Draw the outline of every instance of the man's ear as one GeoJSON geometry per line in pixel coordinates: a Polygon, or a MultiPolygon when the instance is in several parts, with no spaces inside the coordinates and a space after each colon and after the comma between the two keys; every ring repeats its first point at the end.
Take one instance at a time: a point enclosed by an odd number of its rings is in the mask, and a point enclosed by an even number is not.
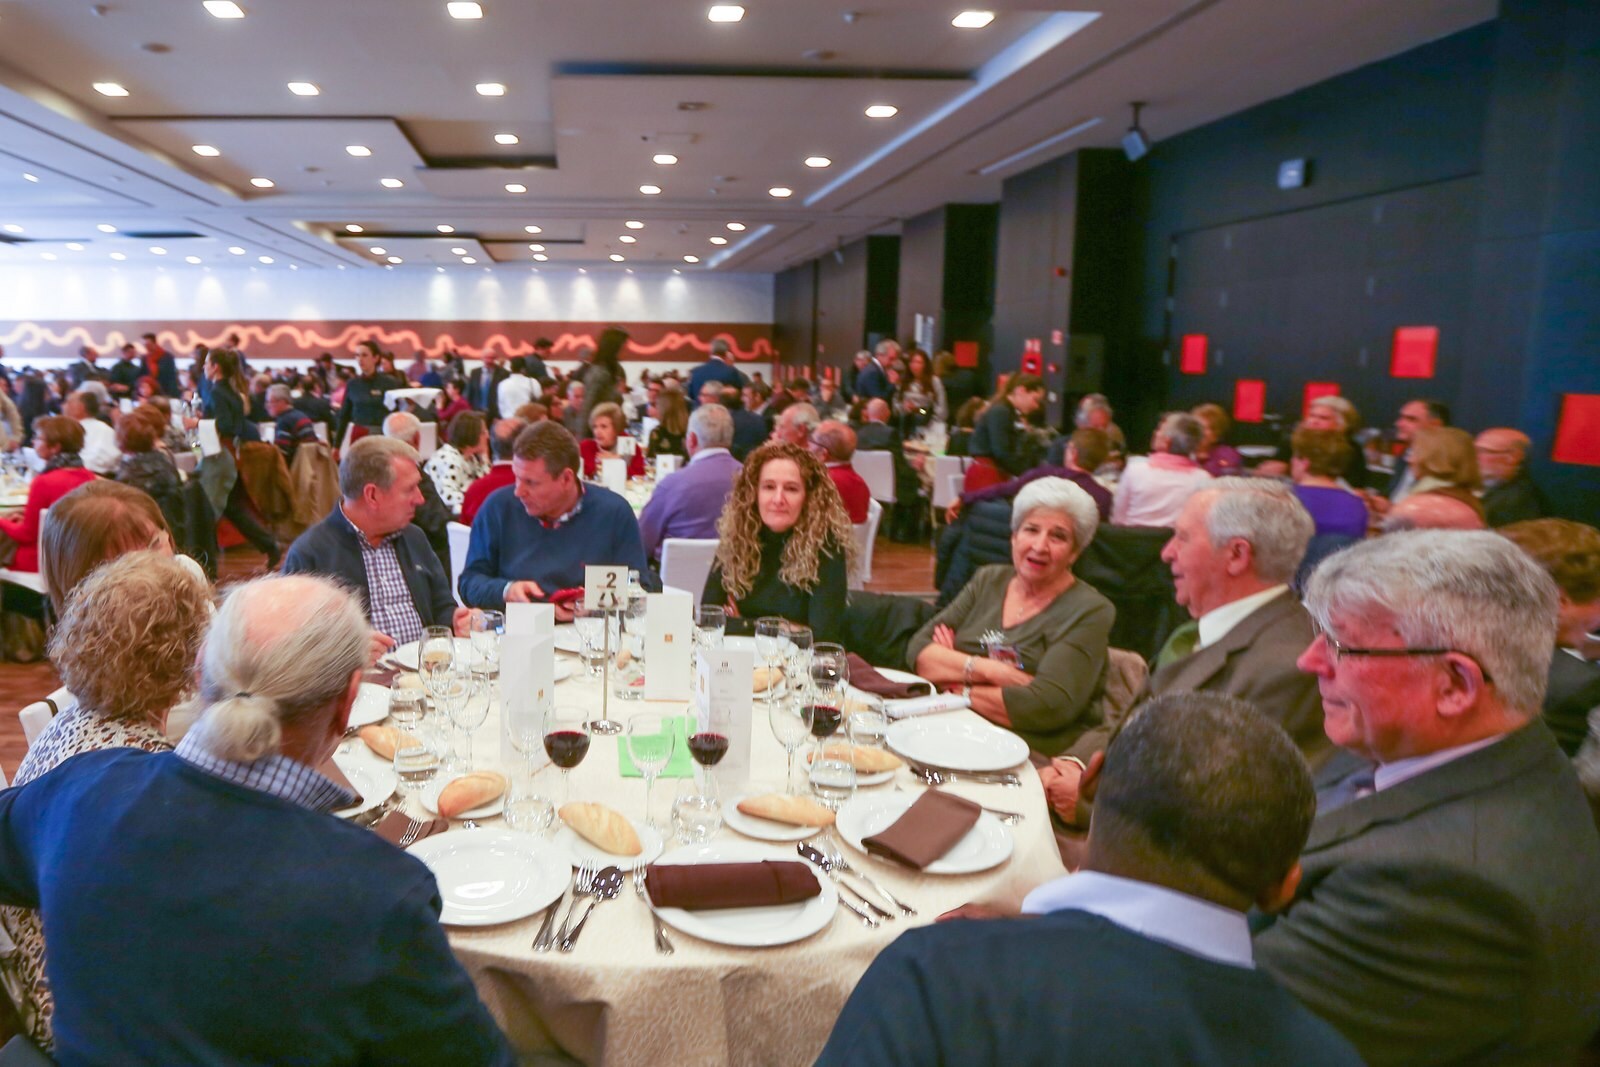
{"type": "Polygon", "coordinates": [[[341,697],[337,714],[335,718],[335,733],[340,736],[348,729],[350,715],[357,697],[364,673],[364,668],[359,668],[352,673],[345,695],[341,697]]]}
{"type": "Polygon", "coordinates": [[[1282,880],[1264,890],[1255,902],[1266,913],[1275,913],[1288,906],[1293,900],[1303,877],[1303,869],[1298,860],[1286,874],[1282,880]]]}
{"type": "Polygon", "coordinates": [[[1439,714],[1448,717],[1460,716],[1474,707],[1487,689],[1487,680],[1482,667],[1471,657],[1461,653],[1444,654],[1443,661],[1444,669],[1436,675],[1436,701],[1439,714]]]}

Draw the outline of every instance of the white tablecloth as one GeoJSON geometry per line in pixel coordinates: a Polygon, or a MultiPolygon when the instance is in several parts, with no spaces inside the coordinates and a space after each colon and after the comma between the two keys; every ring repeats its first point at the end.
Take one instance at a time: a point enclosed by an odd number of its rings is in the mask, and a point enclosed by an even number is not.
{"type": "MultiPolygon", "coordinates": [[[[450,930],[451,944],[520,1053],[555,1047],[588,1063],[613,1065],[810,1064],[819,1053],[845,1000],[875,955],[901,932],[971,900],[1018,905],[1028,890],[1063,873],[1037,775],[1021,767],[1022,788],[964,784],[943,787],[995,807],[1027,813],[1014,828],[1015,848],[1010,860],[995,870],[966,876],[924,876],[845,849],[847,856],[919,912],[869,930],[842,908],[827,929],[799,943],[768,949],[726,948],[668,929],[677,953],[668,957],[655,953],[647,906],[636,897],[630,881],[617,899],[600,905],[571,955],[530,951],[543,913],[499,927],[450,930]]],[[[572,772],[573,799],[607,803],[631,817],[642,815],[644,781],[619,777],[616,737],[596,736],[584,762],[572,772]]],[[[765,708],[756,705],[751,778],[778,786],[785,773],[786,756],[767,725],[765,708]]],[[[474,735],[474,757],[479,766],[498,765],[500,756],[498,708],[474,735]]],[[[600,685],[580,673],[557,686],[556,702],[600,706],[600,685]]],[[[684,704],[612,701],[610,716],[623,722],[635,710],[682,713],[684,704]]],[[[663,778],[655,784],[652,806],[658,824],[665,827],[678,780],[663,778]]],[[[559,772],[541,757],[539,776],[552,800],[560,801],[559,772]]],[[[904,769],[893,782],[863,792],[922,789],[904,769]]],[[[774,855],[794,859],[794,845],[773,845],[774,855]]],[[[747,840],[725,826],[717,839],[747,840]]]]}
{"type": "Polygon", "coordinates": [[[442,390],[430,387],[420,387],[389,390],[384,393],[385,406],[392,410],[399,410],[403,400],[412,400],[424,407],[432,407],[442,390]]]}

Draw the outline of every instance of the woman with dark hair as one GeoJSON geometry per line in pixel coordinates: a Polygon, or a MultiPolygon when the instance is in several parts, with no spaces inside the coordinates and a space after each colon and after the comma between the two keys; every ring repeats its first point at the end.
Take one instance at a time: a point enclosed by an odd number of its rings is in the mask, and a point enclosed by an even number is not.
{"type": "Polygon", "coordinates": [[[463,394],[463,378],[450,378],[443,381],[443,399],[437,402],[437,418],[440,425],[449,425],[459,413],[471,410],[471,406],[463,394]]]}
{"type": "Polygon", "coordinates": [[[668,380],[662,386],[656,400],[659,423],[652,429],[646,446],[651,458],[664,454],[675,455],[687,460],[688,456],[685,440],[688,422],[688,408],[681,387],[676,380],[668,380]]]}
{"type": "Polygon", "coordinates": [[[702,603],[726,608],[730,629],[749,631],[759,616],[778,616],[810,627],[817,641],[839,641],[843,637],[848,575],[854,556],[853,532],[845,505],[822,463],[809,450],[784,442],[769,442],[751,453],[736,480],[716,527],[720,544],[702,596],[702,603]]]}
{"type": "Polygon", "coordinates": [[[17,405],[22,421],[22,430],[24,441],[32,438],[34,420],[50,415],[59,414],[59,405],[52,406],[49,388],[43,378],[35,373],[31,373],[22,379],[17,405]]]}
{"type": "Polygon", "coordinates": [[[1232,426],[1232,419],[1220,405],[1213,403],[1205,403],[1195,407],[1190,413],[1201,423],[1202,437],[1194,458],[1200,466],[1215,477],[1244,473],[1244,463],[1242,455],[1224,440],[1232,426]]]}
{"type": "Polygon", "coordinates": [[[7,565],[14,570],[33,573],[39,570],[39,546],[41,520],[44,512],[61,498],[80,486],[96,480],[96,475],[84,468],[79,454],[84,442],[84,429],[74,420],[64,416],[45,416],[35,420],[33,428],[33,448],[44,464],[44,470],[32,479],[22,515],[10,518],[0,517],[0,535],[9,540],[10,546],[0,543],[0,556],[9,548],[15,556],[7,565]]]}
{"type": "Polygon", "coordinates": [[[620,361],[620,354],[629,337],[628,332],[616,327],[609,327],[602,332],[597,344],[579,377],[584,387],[582,417],[583,425],[588,426],[590,414],[600,404],[615,403],[620,405],[627,386],[626,375],[620,361]]]}
{"type": "MultiPolygon", "coordinates": [[[[253,546],[266,555],[268,570],[276,570],[281,559],[282,551],[274,534],[260,524],[252,513],[248,494],[238,474],[236,451],[239,441],[259,441],[259,430],[248,420],[246,395],[249,384],[243,373],[237,351],[216,348],[209,353],[204,371],[211,386],[205,404],[205,415],[214,421],[222,449],[216,454],[202,459],[198,475],[214,510],[230,521],[253,546]]],[[[198,426],[198,421],[191,419],[186,422],[198,426]]]]}
{"type": "Polygon", "coordinates": [[[123,454],[114,476],[117,481],[141,490],[156,501],[169,527],[177,530],[183,526],[184,509],[181,478],[172,457],[160,446],[168,423],[155,407],[143,406],[120,418],[116,434],[118,444],[123,454]]]}
{"type": "Polygon", "coordinates": [[[914,348],[909,354],[907,371],[899,397],[899,406],[902,413],[903,433],[909,434],[913,429],[935,422],[943,424],[948,421],[948,404],[944,383],[935,375],[927,355],[919,348],[914,348]]]}
{"type": "Polygon", "coordinates": [[[971,492],[1006,481],[1021,474],[1029,465],[1025,447],[1027,432],[1025,420],[1042,406],[1045,392],[1044,381],[1037,375],[1016,373],[1003,383],[995,397],[976,422],[968,451],[975,461],[966,473],[963,492],[971,492]]]}
{"type": "Polygon", "coordinates": [[[424,466],[424,471],[432,480],[441,500],[453,515],[459,513],[466,490],[475,480],[488,472],[489,433],[483,413],[469,410],[455,415],[448,424],[448,440],[429,457],[424,466]]]}
{"type": "MultiPolygon", "coordinates": [[[[60,617],[72,592],[88,574],[103,563],[128,553],[149,549],[172,555],[174,548],[171,530],[159,506],[148,494],[127,484],[98,478],[67,494],[54,505],[40,541],[41,573],[48,602],[56,618],[60,617]]],[[[191,560],[183,557],[195,575],[204,578],[204,572],[191,560]]]]}
{"type": "Polygon", "coordinates": [[[972,396],[959,407],[955,414],[954,423],[949,432],[946,449],[946,455],[962,457],[970,455],[970,444],[976,423],[987,406],[987,400],[980,396],[972,396]]]}

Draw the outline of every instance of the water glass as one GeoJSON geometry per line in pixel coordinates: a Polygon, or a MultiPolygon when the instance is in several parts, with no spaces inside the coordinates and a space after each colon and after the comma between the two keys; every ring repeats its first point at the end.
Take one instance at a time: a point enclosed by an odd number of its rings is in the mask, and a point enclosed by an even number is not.
{"type": "Polygon", "coordinates": [[[553,825],[555,817],[555,807],[551,800],[540,792],[535,777],[530,773],[522,773],[513,776],[509,786],[504,807],[503,818],[507,827],[514,831],[541,836],[553,825]]]}
{"type": "Polygon", "coordinates": [[[810,767],[809,776],[812,791],[819,801],[832,810],[837,811],[854,796],[857,782],[857,775],[853,762],[848,758],[841,758],[829,754],[825,749],[818,752],[810,767]]]}
{"type": "Polygon", "coordinates": [[[693,779],[682,779],[672,807],[672,824],[677,841],[684,844],[704,843],[710,839],[720,830],[722,823],[721,806],[718,798],[703,791],[693,779]]]}
{"type": "Polygon", "coordinates": [[[785,658],[784,667],[785,677],[791,679],[803,678],[809,672],[814,644],[814,636],[812,630],[807,626],[786,621],[783,629],[782,652],[785,658]]]}
{"type": "Polygon", "coordinates": [[[581,655],[590,677],[599,677],[603,672],[606,649],[606,635],[607,621],[606,612],[579,607],[574,610],[573,622],[581,643],[581,655]]]}
{"type": "Polygon", "coordinates": [[[631,716],[628,723],[627,738],[628,754],[645,780],[645,820],[648,825],[654,825],[650,805],[653,783],[672,758],[675,748],[676,736],[672,720],[660,714],[645,712],[631,716]]]}
{"type": "Polygon", "coordinates": [[[723,607],[706,605],[699,608],[696,623],[696,640],[701,648],[718,648],[722,645],[726,629],[726,613],[723,607]]]}
{"type": "Polygon", "coordinates": [[[889,722],[887,714],[880,703],[855,701],[850,704],[846,724],[847,735],[852,745],[865,747],[884,748],[889,722]]]}
{"type": "Polygon", "coordinates": [[[625,700],[642,700],[644,693],[645,665],[644,661],[646,617],[646,601],[642,596],[633,600],[620,612],[621,624],[614,652],[611,675],[613,697],[625,700]]]}
{"type": "Polygon", "coordinates": [[[443,744],[437,733],[423,725],[419,724],[399,737],[392,762],[398,779],[398,788],[402,794],[414,794],[435,778],[441,768],[443,744]]]}
{"type": "MultiPolygon", "coordinates": [[[[777,616],[768,616],[757,619],[754,630],[756,648],[762,665],[770,669],[782,661],[785,646],[783,635],[787,620],[777,616]]],[[[770,675],[763,699],[769,702],[772,698],[774,687],[770,675]]]]}
{"type": "Polygon", "coordinates": [[[487,610],[474,612],[470,625],[470,637],[473,654],[473,670],[492,679],[498,678],[500,658],[500,639],[504,632],[505,619],[503,612],[487,610]]]}
{"type": "Polygon", "coordinates": [[[396,679],[396,685],[389,691],[388,714],[394,724],[404,729],[409,729],[424,720],[426,713],[425,697],[419,683],[414,685],[400,685],[403,679],[416,676],[403,675],[396,679]]]}

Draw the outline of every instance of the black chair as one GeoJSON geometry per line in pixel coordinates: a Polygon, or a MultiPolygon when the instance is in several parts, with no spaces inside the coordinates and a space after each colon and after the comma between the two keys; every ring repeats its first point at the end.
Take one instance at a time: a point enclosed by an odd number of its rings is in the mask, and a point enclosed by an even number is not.
{"type": "Polygon", "coordinates": [[[1109,643],[1114,647],[1133,650],[1152,663],[1174,629],[1189,619],[1188,612],[1177,603],[1170,570],[1159,555],[1172,534],[1170,528],[1101,525],[1094,539],[1075,564],[1074,573],[1109,599],[1117,609],[1109,643]]]}
{"type": "Polygon", "coordinates": [[[857,591],[849,594],[845,620],[845,647],[874,665],[906,669],[906,650],[910,639],[936,612],[932,604],[915,597],[857,591]]]}

